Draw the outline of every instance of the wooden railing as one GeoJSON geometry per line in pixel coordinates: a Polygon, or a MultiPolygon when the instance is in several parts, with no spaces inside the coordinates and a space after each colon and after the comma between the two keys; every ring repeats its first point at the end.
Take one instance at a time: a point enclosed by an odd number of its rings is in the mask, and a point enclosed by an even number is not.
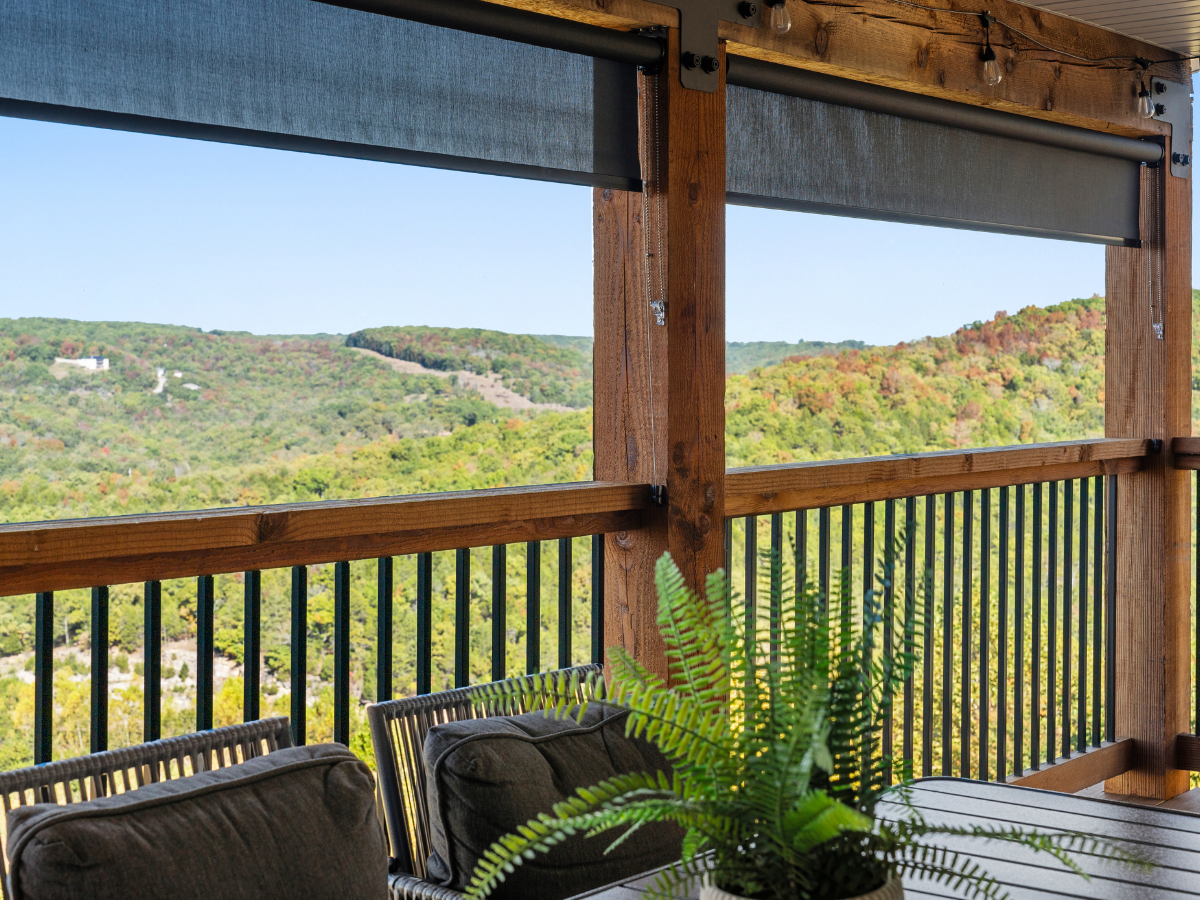
{"type": "MultiPolygon", "coordinates": [[[[1071,576],[1063,585],[1063,673],[1013,701],[1023,711],[1034,697],[1062,698],[1061,727],[1050,724],[1041,745],[1036,723],[1027,730],[1000,707],[1002,721],[1014,720],[1016,752],[1001,731],[995,766],[989,762],[990,702],[983,702],[973,744],[971,704],[995,695],[990,685],[1008,680],[1006,669],[992,677],[990,646],[1006,666],[1009,646],[988,617],[993,593],[1005,617],[1013,572],[1014,616],[1025,623],[1023,563],[997,562],[998,581],[991,581],[991,533],[997,535],[1004,560],[1018,546],[1040,554],[1042,505],[1053,518],[1060,483],[1065,504],[1062,531],[1065,572],[1072,564],[1071,482],[1078,480],[1082,505],[1091,479],[1096,500],[1090,533],[1086,511],[1079,520],[1079,624],[1086,622],[1087,549],[1093,549],[1093,625],[1112,623],[1102,599],[1103,521],[1115,500],[1115,476],[1137,470],[1154,449],[1148,441],[1100,440],[1056,444],[736,469],[727,472],[727,558],[748,597],[757,595],[758,579],[811,578],[829,591],[834,521],[841,533],[840,569],[862,572],[862,590],[879,588],[875,558],[888,553],[897,534],[908,537],[899,568],[913,597],[918,584],[927,589],[924,675],[906,689],[894,731],[897,761],[921,759],[916,775],[944,771],[971,777],[1001,777],[1111,735],[1111,685],[1101,692],[1097,672],[1111,673],[1111,634],[1094,633],[1089,739],[1083,661],[1073,689],[1068,655],[1088,646],[1085,634],[1069,647],[1071,576]],[[758,514],[770,516],[768,544],[789,561],[776,571],[760,566],[758,514]],[[977,658],[985,661],[977,694],[959,693],[962,708],[951,718],[948,683],[960,691],[977,658]],[[1007,531],[1027,521],[1024,488],[1009,500],[1013,485],[1034,485],[1028,532],[1010,546],[1007,531]],[[956,579],[969,586],[956,626],[945,618],[956,579]],[[954,528],[935,528],[955,508],[968,510],[957,546],[954,528]],[[933,568],[942,572],[942,605],[933,601],[933,568]],[[942,691],[934,702],[935,658],[941,660],[942,691]],[[972,643],[970,626],[982,615],[981,644],[972,643]],[[951,771],[951,719],[960,734],[951,771]],[[782,546],[789,530],[796,547],[789,555],[782,546]],[[934,728],[942,740],[933,754],[934,728]]],[[[432,553],[456,551],[454,684],[469,681],[470,548],[492,547],[492,678],[508,676],[505,660],[505,546],[526,545],[528,672],[541,668],[539,614],[541,541],[559,541],[559,664],[576,662],[571,649],[571,539],[592,536],[591,660],[602,659],[603,534],[640,528],[652,512],[649,485],[586,483],[413,496],[8,525],[0,526],[0,595],[36,593],[35,760],[51,759],[54,591],[92,587],[92,633],[107,634],[108,585],[145,582],[146,643],[144,736],[159,737],[161,650],[160,586],[163,579],[197,578],[197,730],[213,726],[213,574],[245,572],[245,655],[257,660],[261,636],[260,572],[291,567],[291,710],[294,743],[305,742],[307,567],[334,562],[334,739],[345,742],[349,727],[349,571],[355,560],[378,560],[377,699],[392,696],[392,556],[416,556],[416,690],[429,692],[432,553]]],[[[102,640],[92,647],[92,748],[107,744],[108,645],[102,640]]],[[[1046,650],[1020,628],[1015,638],[1017,673],[1046,650]]],[[[1040,586],[1047,584],[1047,610],[1057,609],[1058,580],[1031,579],[1031,617],[1040,621],[1040,586]]],[[[259,715],[258,667],[247,665],[244,713],[249,720],[259,715]]],[[[1058,544],[1050,537],[1045,563],[1055,565],[1058,544]]],[[[882,643],[887,653],[895,647],[894,630],[882,643]]]]}

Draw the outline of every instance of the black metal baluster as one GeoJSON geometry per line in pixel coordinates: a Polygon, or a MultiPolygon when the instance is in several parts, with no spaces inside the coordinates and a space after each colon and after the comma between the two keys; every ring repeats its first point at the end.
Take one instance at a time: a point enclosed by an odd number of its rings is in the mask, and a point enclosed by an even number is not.
{"type": "Polygon", "coordinates": [[[757,657],[757,580],[758,562],[757,539],[757,516],[747,516],[744,520],[744,584],[746,643],[747,648],[753,648],[753,653],[757,657]]]}
{"type": "Polygon", "coordinates": [[[773,665],[780,661],[780,626],[782,591],[782,559],[783,525],[782,514],[771,514],[770,524],[771,534],[770,584],[770,624],[769,628],[770,648],[770,660],[773,665]]]}
{"type": "Polygon", "coordinates": [[[1076,749],[1082,751],[1087,745],[1087,647],[1088,587],[1087,583],[1088,571],[1088,543],[1089,483],[1087,478],[1080,478],[1079,483],[1080,498],[1079,503],[1078,622],[1078,678],[1076,740],[1076,749]]]}
{"type": "MultiPolygon", "coordinates": [[[[1116,544],[1118,489],[1118,479],[1116,475],[1108,477],[1108,505],[1106,547],[1107,588],[1106,605],[1105,689],[1106,693],[1105,714],[1105,740],[1115,742],[1115,705],[1116,689],[1115,684],[1116,636],[1116,544]]],[[[1200,566],[1200,552],[1197,557],[1200,566]]],[[[1196,626],[1200,629],[1200,620],[1196,626]]]]}
{"type": "Polygon", "coordinates": [[[528,675],[538,673],[542,670],[540,645],[541,629],[540,600],[541,596],[541,543],[535,541],[527,543],[527,571],[526,632],[527,654],[526,670],[528,675]]]}
{"type": "Polygon", "coordinates": [[[602,664],[604,660],[604,578],[604,534],[592,535],[592,569],[591,574],[592,584],[591,633],[591,663],[602,664]]]}
{"type": "Polygon", "coordinates": [[[1026,506],[1025,502],[1026,492],[1024,484],[1015,488],[1015,514],[1016,518],[1014,578],[1015,627],[1014,703],[1015,711],[1013,744],[1014,776],[1024,772],[1024,729],[1025,715],[1024,694],[1025,678],[1024,665],[1025,631],[1024,598],[1025,574],[1026,506]]]}
{"type": "Polygon", "coordinates": [[[91,588],[91,679],[90,753],[107,751],[108,735],[109,601],[109,590],[107,586],[91,588]]]}
{"type": "Polygon", "coordinates": [[[1058,482],[1050,482],[1048,486],[1048,534],[1049,538],[1048,557],[1047,597],[1048,607],[1047,649],[1048,657],[1046,692],[1046,713],[1047,717],[1046,740],[1046,762],[1053,765],[1057,756],[1057,722],[1056,718],[1058,669],[1057,664],[1058,558],[1058,482]]]}
{"type": "MultiPolygon", "coordinates": [[[[916,584],[916,497],[907,497],[905,501],[905,578],[903,651],[910,660],[914,651],[914,623],[916,584]]],[[[903,777],[907,780],[912,778],[914,751],[914,685],[913,674],[910,670],[904,681],[903,738],[903,756],[904,766],[903,777]]]]}
{"type": "Polygon", "coordinates": [[[460,688],[470,686],[469,658],[470,596],[470,549],[457,549],[456,554],[455,608],[454,653],[454,688],[460,688]]]}
{"type": "Polygon", "coordinates": [[[54,631],[54,596],[52,592],[38,592],[35,601],[35,671],[34,686],[35,696],[33,761],[38,765],[51,761],[53,739],[53,653],[54,631]]]}
{"type": "Polygon", "coordinates": [[[393,609],[394,587],[394,559],[390,556],[377,558],[377,608],[376,701],[381,702],[391,699],[393,694],[393,609]]]}
{"type": "Polygon", "coordinates": [[[161,677],[162,647],[161,600],[161,581],[149,581],[144,583],[144,659],[143,668],[144,690],[144,723],[143,738],[145,742],[159,740],[161,736],[161,700],[162,696],[161,677]]]}
{"type": "Polygon", "coordinates": [[[333,741],[348,746],[350,733],[350,562],[342,561],[334,565],[334,708],[333,741]]]}
{"type": "Polygon", "coordinates": [[[830,594],[830,585],[831,511],[829,507],[822,507],[818,513],[818,583],[821,607],[828,610],[830,594]]]}
{"type": "MultiPolygon", "coordinates": [[[[894,608],[896,565],[895,545],[896,527],[896,500],[890,498],[885,502],[884,545],[884,563],[887,580],[884,585],[883,615],[883,660],[889,661],[894,659],[894,608]]],[[[891,764],[894,753],[894,696],[890,693],[883,698],[884,721],[882,733],[882,754],[885,760],[884,781],[891,785],[893,773],[891,764]]]]}
{"type": "MultiPolygon", "coordinates": [[[[1009,544],[1008,534],[1009,524],[1009,487],[999,487],[998,562],[998,634],[997,651],[998,673],[997,696],[997,764],[996,779],[1002,782],[1007,778],[1008,672],[1009,649],[1008,644],[1009,621],[1008,614],[1009,544]]],[[[1016,680],[1020,680],[1019,670],[1016,680]]]]}
{"type": "MultiPolygon", "coordinates": [[[[868,599],[874,600],[873,562],[875,529],[875,512],[874,503],[868,502],[863,505],[863,549],[862,588],[864,600],[863,607],[863,617],[864,637],[871,626],[867,619],[868,599]]],[[[864,667],[868,672],[873,660],[873,639],[864,640],[864,667]]],[[[878,604],[872,603],[870,605],[878,608],[878,604]]]]}
{"type": "Polygon", "coordinates": [[[733,520],[726,517],[724,529],[724,550],[726,581],[725,614],[727,622],[732,615],[733,573],[733,520]]]}
{"type": "Polygon", "coordinates": [[[572,555],[572,539],[563,537],[558,543],[558,665],[560,669],[571,667],[572,662],[572,576],[573,572],[572,555]]]}
{"type": "Polygon", "coordinates": [[[1104,522],[1104,487],[1103,476],[1096,476],[1094,482],[1093,584],[1093,617],[1092,668],[1092,744],[1098,746],[1102,742],[1101,720],[1102,660],[1101,656],[1103,601],[1103,544],[1104,522]]]}
{"type": "Polygon", "coordinates": [[[197,578],[197,665],[196,682],[197,686],[196,731],[212,730],[213,726],[214,680],[214,634],[215,600],[213,575],[204,575],[197,578]]]}
{"type": "Polygon", "coordinates": [[[261,572],[254,570],[244,573],[244,633],[243,666],[244,695],[243,706],[243,721],[257,721],[260,717],[260,663],[261,641],[261,572]]]}
{"type": "Polygon", "coordinates": [[[943,626],[941,720],[942,742],[942,776],[951,776],[952,754],[953,686],[953,631],[955,496],[951,491],[944,495],[943,566],[943,626]]]}
{"type": "Polygon", "coordinates": [[[960,777],[971,778],[971,720],[971,629],[973,582],[972,570],[973,552],[973,492],[966,490],[963,494],[963,561],[961,607],[962,623],[961,636],[960,739],[960,777]]]}
{"type": "Polygon", "coordinates": [[[294,746],[306,745],[308,606],[308,566],[293,566],[291,572],[291,616],[290,677],[291,684],[290,707],[290,723],[291,739],[294,746]]]}
{"type": "Polygon", "coordinates": [[[1040,738],[1041,734],[1041,707],[1042,635],[1041,631],[1042,615],[1042,544],[1043,534],[1042,483],[1035,483],[1033,487],[1033,520],[1032,537],[1033,541],[1031,574],[1032,602],[1031,618],[1032,622],[1031,667],[1030,763],[1033,770],[1040,768],[1041,758],[1040,738]]]}
{"type": "Polygon", "coordinates": [[[922,744],[922,777],[932,777],[934,699],[933,688],[934,593],[934,567],[936,559],[936,495],[930,494],[925,497],[924,600],[923,681],[922,744]]]}
{"type": "Polygon", "coordinates": [[[492,552],[492,600],[491,619],[492,623],[491,644],[491,676],[493,681],[503,680],[506,675],[506,576],[507,570],[506,545],[493,545],[492,552]]]}
{"type": "Polygon", "coordinates": [[[416,694],[421,695],[429,694],[432,689],[431,641],[432,625],[432,553],[419,553],[416,558],[417,575],[416,618],[417,641],[416,654],[416,694]]]}
{"type": "Polygon", "coordinates": [[[839,599],[842,623],[842,627],[849,632],[852,622],[852,599],[853,589],[852,585],[853,517],[853,507],[849,505],[842,505],[841,510],[841,552],[839,576],[840,582],[840,595],[839,599]]]}
{"type": "Polygon", "coordinates": [[[981,610],[979,644],[979,767],[978,779],[989,780],[990,770],[989,748],[990,732],[990,637],[991,621],[990,617],[991,581],[991,489],[984,489],[981,493],[980,515],[981,519],[980,562],[981,587],[980,592],[981,610]]]}
{"type": "Polygon", "coordinates": [[[807,587],[808,510],[800,510],[795,513],[795,520],[796,536],[794,550],[795,590],[796,598],[800,597],[807,587]]]}
{"type": "Polygon", "coordinates": [[[1074,480],[1066,480],[1063,485],[1063,605],[1062,638],[1063,671],[1062,680],[1061,719],[1062,733],[1061,756],[1069,757],[1071,748],[1071,698],[1072,676],[1071,670],[1072,592],[1073,585],[1074,491],[1074,480]]]}

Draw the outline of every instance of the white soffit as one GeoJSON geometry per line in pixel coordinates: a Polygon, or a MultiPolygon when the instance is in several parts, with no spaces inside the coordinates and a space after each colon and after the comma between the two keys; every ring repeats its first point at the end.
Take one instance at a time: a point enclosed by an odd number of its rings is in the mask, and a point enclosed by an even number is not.
{"type": "Polygon", "coordinates": [[[1200,55],[1200,0],[1042,0],[1034,5],[1122,33],[1185,55],[1200,55]]]}

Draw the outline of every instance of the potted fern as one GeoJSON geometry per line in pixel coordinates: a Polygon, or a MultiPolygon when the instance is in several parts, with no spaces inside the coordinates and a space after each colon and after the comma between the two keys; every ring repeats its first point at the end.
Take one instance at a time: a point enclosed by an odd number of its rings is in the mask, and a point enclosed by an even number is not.
{"type": "Polygon", "coordinates": [[[898,603],[909,614],[900,624],[901,650],[891,659],[880,658],[873,643],[883,617],[875,595],[857,599],[836,587],[828,601],[812,588],[784,598],[776,587],[770,599],[771,619],[763,623],[730,596],[723,571],[709,576],[703,597],[688,589],[668,554],[657,563],[658,622],[667,650],[670,682],[654,675],[619,648],[609,649],[611,684],[595,674],[583,679],[561,676],[497,683],[479,703],[523,703],[549,715],[581,717],[590,703],[629,711],[626,730],[659,746],[675,771],[635,773],[597,783],[494,844],[476,869],[466,896],[482,899],[522,861],[574,836],[619,830],[610,850],[651,822],[671,821],[685,828],[681,861],[663,870],[652,885],[652,897],[680,897],[688,884],[702,883],[701,900],[896,900],[903,896],[901,876],[956,884],[975,897],[999,897],[1000,886],[966,857],[929,842],[940,835],[1010,841],[1046,853],[1082,876],[1070,853],[1078,851],[1131,858],[1104,842],[1079,834],[1046,834],[1001,827],[949,827],[927,823],[907,801],[905,784],[912,774],[899,766],[900,785],[888,785],[893,760],[882,758],[879,743],[892,698],[914,668],[917,602],[898,603]],[[884,820],[874,814],[883,798],[900,804],[907,814],[884,820]]]}

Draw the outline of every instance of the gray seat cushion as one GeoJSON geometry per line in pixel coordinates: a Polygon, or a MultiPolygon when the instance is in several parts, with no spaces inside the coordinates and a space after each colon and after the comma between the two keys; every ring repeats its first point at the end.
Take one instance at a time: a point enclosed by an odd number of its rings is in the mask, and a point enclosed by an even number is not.
{"type": "MultiPolygon", "coordinates": [[[[651,743],[625,737],[626,714],[590,706],[581,724],[572,719],[555,720],[538,713],[452,722],[430,728],[424,746],[433,851],[428,862],[428,880],[459,890],[466,888],[481,854],[496,840],[583,788],[620,773],[671,771],[671,764],[651,743]]],[[[674,825],[648,825],[610,854],[604,852],[620,832],[614,831],[591,838],[576,836],[522,864],[491,895],[496,900],[535,897],[544,900],[567,897],[680,859],[682,831],[674,825]]]]}
{"type": "Polygon", "coordinates": [[[47,804],[20,807],[8,812],[8,849],[13,900],[97,900],[263,898],[327,900],[387,897],[387,855],[373,800],[374,783],[371,771],[348,750],[337,744],[283,749],[239,765],[154,784],[123,794],[67,806],[47,804]]]}

